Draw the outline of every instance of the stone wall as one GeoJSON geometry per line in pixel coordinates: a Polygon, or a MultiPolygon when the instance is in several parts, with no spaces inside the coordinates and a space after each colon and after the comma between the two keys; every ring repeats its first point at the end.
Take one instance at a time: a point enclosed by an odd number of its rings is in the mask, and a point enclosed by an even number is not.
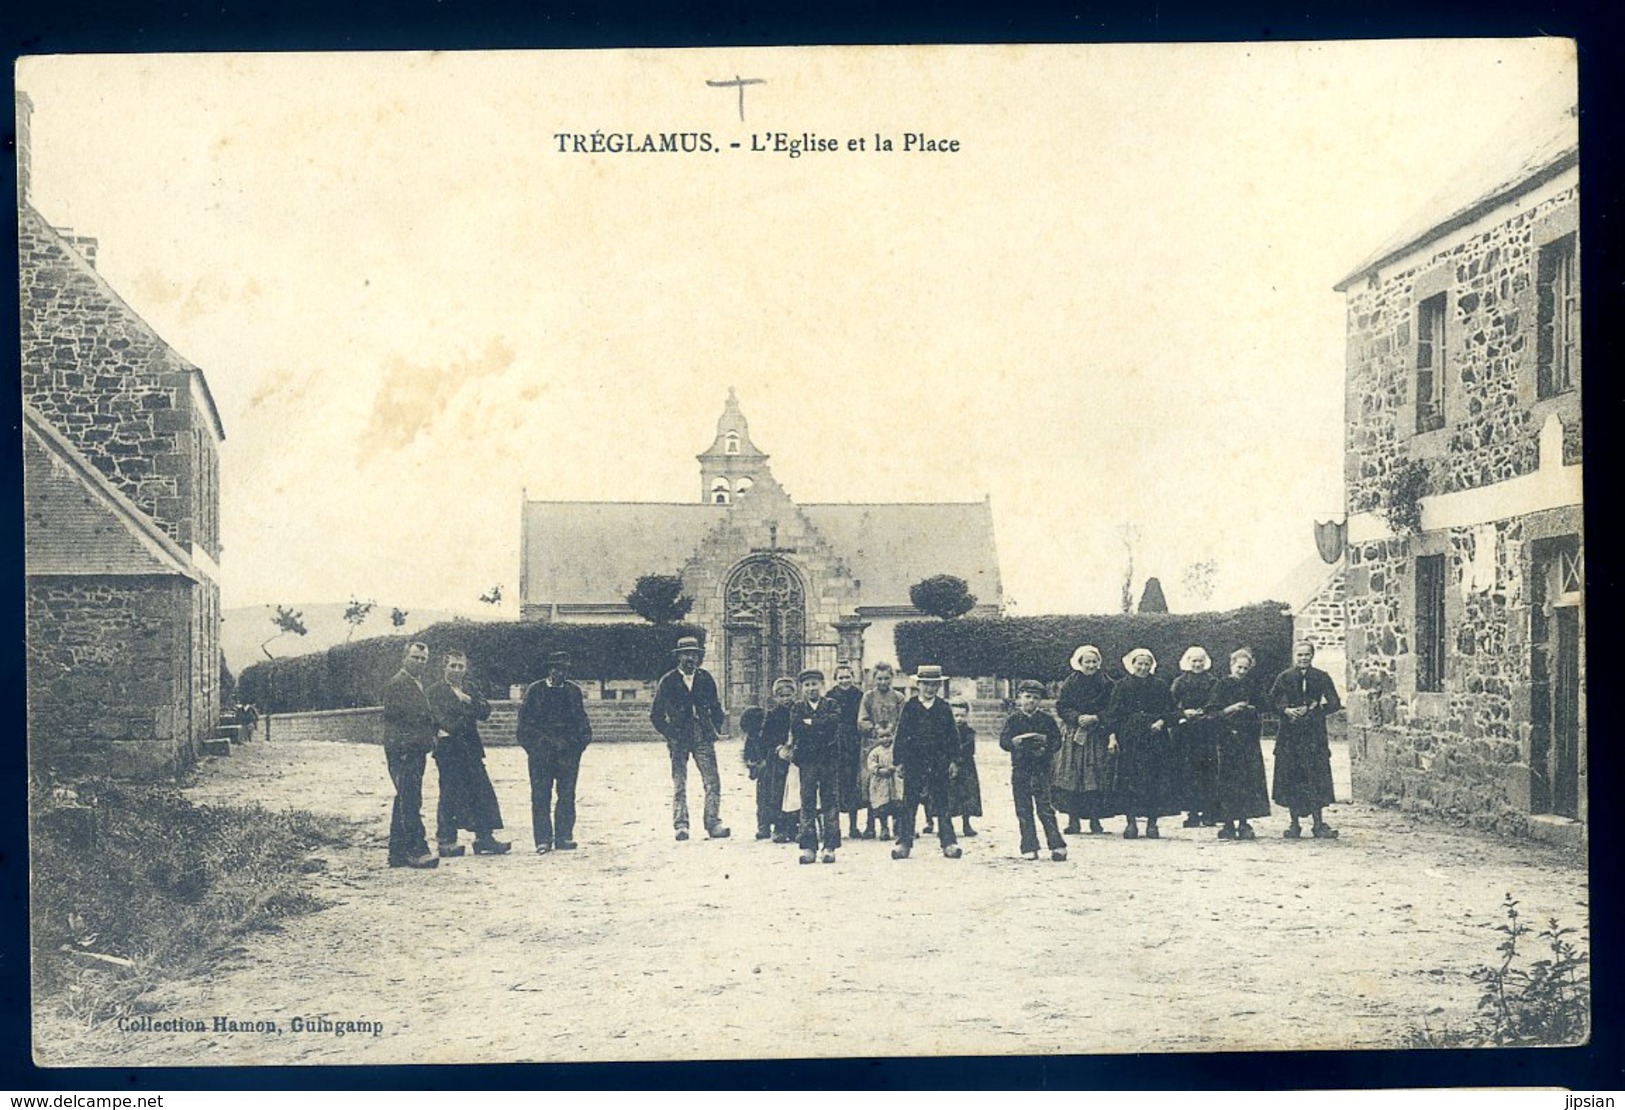
{"type": "MultiPolygon", "coordinates": [[[[1351,545],[1347,595],[1351,763],[1357,796],[1516,832],[1526,829],[1531,808],[1531,648],[1529,639],[1532,520],[1513,519],[1480,526],[1351,545]],[[1416,691],[1414,559],[1422,554],[1443,554],[1446,568],[1445,614],[1447,634],[1443,691],[1416,691]]],[[[1539,532],[1549,536],[1579,529],[1578,510],[1545,514],[1539,532]]],[[[1581,815],[1585,817],[1584,721],[1581,717],[1581,815]]],[[[1584,664],[1582,652],[1581,701],[1584,706],[1584,664]]]]}
{"type": "Polygon", "coordinates": [[[27,583],[26,614],[29,738],[35,769],[70,774],[94,772],[129,777],[151,777],[169,773],[189,762],[195,751],[185,663],[192,610],[191,584],[180,578],[31,577],[27,583]]]}
{"type": "Polygon", "coordinates": [[[1428,461],[1431,494],[1475,488],[1533,472],[1538,466],[1538,435],[1548,411],[1556,411],[1564,425],[1566,457],[1576,458],[1580,443],[1580,390],[1537,403],[1535,257],[1543,235],[1572,224],[1578,193],[1577,183],[1535,203],[1508,208],[1472,235],[1445,239],[1370,282],[1359,282],[1347,291],[1346,507],[1351,514],[1382,511],[1385,483],[1399,461],[1415,457],[1428,461]],[[1445,427],[1417,435],[1412,378],[1415,360],[1415,321],[1418,301],[1441,292],[1446,294],[1445,427]]]}
{"type": "Polygon", "coordinates": [[[200,512],[218,466],[216,443],[206,416],[194,410],[191,369],[143,322],[32,208],[24,207],[19,216],[22,389],[24,399],[44,414],[93,464],[183,547],[197,541],[216,559],[221,551],[207,512],[200,512]]]}

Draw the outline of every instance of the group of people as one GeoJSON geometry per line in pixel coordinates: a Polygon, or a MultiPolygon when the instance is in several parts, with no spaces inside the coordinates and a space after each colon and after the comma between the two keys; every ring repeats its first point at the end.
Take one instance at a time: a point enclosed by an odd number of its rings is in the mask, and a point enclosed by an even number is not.
{"type": "MultiPolygon", "coordinates": [[[[447,652],[441,679],[425,686],[430,653],[426,644],[414,642],[406,647],[400,670],[385,684],[383,695],[383,747],[395,791],[389,838],[389,866],[434,869],[442,858],[462,857],[468,850],[458,842],[462,830],[472,831],[474,854],[505,854],[512,843],[497,840],[493,833],[504,826],[500,806],[485,765],[485,753],[477,725],[491,716],[490,702],[466,685],[468,663],[464,652],[447,652]],[[430,753],[436,761],[440,790],[436,818],[437,852],[429,852],[422,816],[422,785],[430,753]]],[[[533,832],[538,853],[573,849],[576,781],[582,755],[593,736],[580,688],[567,680],[569,656],[554,652],[546,659],[546,677],[528,686],[518,714],[516,740],[527,756],[531,790],[533,832]]]]}
{"type": "MultiPolygon", "coordinates": [[[[1293,663],[1262,692],[1248,648],[1231,653],[1229,675],[1218,677],[1204,648],[1188,649],[1171,685],[1156,675],[1156,657],[1142,647],[1123,657],[1125,676],[1114,683],[1103,671],[1099,649],[1079,646],[1050,713],[1040,706],[1048,690],[1038,680],[1021,681],[998,743],[1011,757],[1011,783],[1023,857],[1038,859],[1040,829],[1052,860],[1066,860],[1065,834],[1103,834],[1102,820],[1123,816],[1126,839],[1160,839],[1159,819],[1186,812],[1185,827],[1217,827],[1219,839],[1254,840],[1253,819],[1269,815],[1271,797],[1291,815],[1284,837],[1300,840],[1306,818],[1314,839],[1337,837],[1322,815],[1334,796],[1325,718],[1342,707],[1331,677],[1313,666],[1313,646],[1297,643],[1293,663]],[[1266,787],[1261,738],[1265,713],[1278,716],[1273,790],[1266,787]]],[[[831,689],[815,667],[772,683],[773,705],[741,714],[745,761],[756,786],[756,839],[798,844],[803,864],[835,862],[845,820],[848,838],[894,840],[893,859],[909,859],[918,831],[936,835],[944,857],[961,858],[960,838],[978,835],[970,820],[983,814],[969,703],[948,698],[941,667],[920,665],[912,698],[895,688],[896,672],[881,662],[867,691],[859,687],[854,667],[841,663],[831,689]]],[[[429,869],[464,852],[459,831],[472,831],[475,854],[505,854],[512,846],[493,837],[503,820],[486,768],[477,723],[490,717],[491,705],[466,685],[467,657],[450,651],[441,678],[425,688],[428,648],[414,641],[383,692],[384,748],[396,792],[389,841],[389,865],[429,869]],[[432,752],[440,775],[436,853],[429,852],[421,814],[422,779],[432,752]]],[[[516,741],[527,754],[536,852],[574,849],[576,775],[592,734],[580,688],[568,680],[569,656],[553,652],[546,661],[546,677],[527,687],[518,712],[516,741]]],[[[716,743],[726,733],[727,715],[697,637],[684,637],[673,650],[676,664],[658,683],[649,718],[668,749],[672,783],[672,823],[677,841],[691,836],[686,777],[692,759],[703,783],[703,826],[708,837],[725,839],[716,743]]]]}
{"type": "Polygon", "coordinates": [[[969,703],[943,699],[945,683],[939,667],[922,666],[915,677],[918,693],[911,699],[893,687],[896,672],[884,662],[874,668],[872,689],[859,689],[854,669],[844,662],[835,669],[835,686],[826,693],[824,672],[814,668],[775,680],[772,689],[775,704],[769,709],[752,708],[741,715],[745,760],[756,783],[757,838],[799,844],[801,863],[833,862],[842,842],[843,815],[851,839],[897,840],[891,855],[902,860],[911,854],[920,809],[925,809],[924,834],[935,832],[946,856],[961,856],[953,819],[961,821],[960,835],[977,836],[970,819],[982,815],[980,782],[975,759],[976,733],[969,723],[969,703]],[[861,831],[857,820],[860,810],[867,814],[861,831]]]}
{"type": "MultiPolygon", "coordinates": [[[[1311,820],[1310,836],[1329,840],[1339,835],[1324,819],[1323,809],[1335,799],[1325,719],[1342,707],[1331,677],[1313,666],[1314,645],[1302,641],[1295,646],[1293,665],[1276,676],[1266,692],[1254,678],[1254,654],[1245,647],[1230,654],[1228,676],[1215,676],[1206,650],[1194,645],[1180,659],[1180,674],[1168,685],[1155,675],[1157,661],[1149,649],[1134,649],[1122,660],[1126,676],[1114,683],[1101,671],[1101,652],[1092,646],[1078,647],[1054,705],[1063,733],[1050,771],[1053,806],[1068,816],[1066,832],[1100,834],[1102,819],[1125,816],[1124,838],[1140,838],[1160,838],[1159,819],[1185,812],[1184,827],[1218,827],[1218,838],[1248,840],[1257,837],[1250,820],[1270,815],[1270,798],[1289,811],[1288,839],[1302,838],[1302,820],[1311,820]],[[1265,712],[1278,715],[1272,790],[1266,786],[1261,738],[1265,712]]],[[[1046,827],[1053,848],[1062,836],[1046,827]]]]}

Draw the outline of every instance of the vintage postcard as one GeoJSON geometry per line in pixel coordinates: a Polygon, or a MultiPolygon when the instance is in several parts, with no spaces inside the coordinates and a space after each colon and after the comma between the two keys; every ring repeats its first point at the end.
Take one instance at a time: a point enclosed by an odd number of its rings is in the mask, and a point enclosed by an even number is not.
{"type": "Polygon", "coordinates": [[[465,1063],[1245,1051],[1583,1043],[1590,1035],[1578,103],[1574,43],[1540,40],[24,57],[16,66],[35,1061],[81,1066],[465,1063]]]}

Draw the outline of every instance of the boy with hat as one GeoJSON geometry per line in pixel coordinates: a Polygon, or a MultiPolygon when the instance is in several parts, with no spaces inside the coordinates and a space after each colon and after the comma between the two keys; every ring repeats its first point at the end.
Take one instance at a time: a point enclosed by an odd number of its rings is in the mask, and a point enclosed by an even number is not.
{"type": "Polygon", "coordinates": [[[958,730],[947,702],[940,697],[944,682],[941,666],[921,665],[915,675],[919,693],[901,708],[896,729],[893,757],[904,778],[904,801],[898,824],[898,845],[892,849],[892,858],[902,860],[910,857],[915,831],[915,813],[923,798],[929,817],[934,818],[944,857],[957,860],[962,854],[947,810],[951,796],[951,783],[959,742],[958,730]]]}
{"type": "Polygon", "coordinates": [[[1058,826],[1050,795],[1050,763],[1060,744],[1059,728],[1054,718],[1039,710],[1039,702],[1045,692],[1044,684],[1028,679],[1018,685],[1015,710],[1006,721],[1000,739],[1000,747],[1011,753],[1012,789],[1020,833],[1020,853],[1030,860],[1037,860],[1038,846],[1034,815],[1042,826],[1053,861],[1061,862],[1067,858],[1066,845],[1058,826]]]}
{"type": "Polygon", "coordinates": [[[791,708],[791,756],[799,771],[801,794],[800,823],[800,863],[809,864],[820,858],[823,863],[834,863],[836,850],[841,846],[839,765],[837,735],[840,724],[840,708],[834,700],[823,696],[824,673],[810,667],[798,675],[802,696],[791,708]],[[822,855],[817,854],[821,842],[823,849],[822,855]]]}
{"type": "Polygon", "coordinates": [[[516,743],[526,752],[531,791],[532,824],[536,852],[543,855],[553,850],[572,850],[577,847],[573,834],[576,811],[576,788],[582,754],[592,739],[592,729],[585,711],[582,690],[566,678],[570,659],[566,652],[553,652],[547,656],[545,678],[527,687],[517,714],[516,743]]]}
{"type": "Polygon", "coordinates": [[[679,842],[689,839],[689,814],[686,789],[688,759],[691,755],[700,772],[704,789],[704,821],[708,837],[727,838],[731,831],[720,822],[720,777],[716,762],[715,743],[727,723],[713,676],[699,666],[704,653],[696,636],[680,637],[673,651],[678,665],[659,680],[649,719],[668,744],[673,790],[673,825],[679,842]]]}

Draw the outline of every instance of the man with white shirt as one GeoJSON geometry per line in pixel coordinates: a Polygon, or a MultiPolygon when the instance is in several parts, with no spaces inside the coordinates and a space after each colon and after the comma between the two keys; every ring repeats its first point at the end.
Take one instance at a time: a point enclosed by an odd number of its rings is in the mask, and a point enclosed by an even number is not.
{"type": "Polygon", "coordinates": [[[650,715],[654,728],[666,739],[670,760],[673,788],[673,824],[678,841],[689,839],[689,815],[686,790],[687,764],[691,756],[699,769],[704,788],[704,823],[709,838],[727,838],[731,831],[720,822],[720,781],[715,752],[716,739],[725,730],[726,718],[713,675],[699,666],[704,653],[696,636],[681,637],[673,650],[678,666],[663,676],[658,685],[650,715]]]}

